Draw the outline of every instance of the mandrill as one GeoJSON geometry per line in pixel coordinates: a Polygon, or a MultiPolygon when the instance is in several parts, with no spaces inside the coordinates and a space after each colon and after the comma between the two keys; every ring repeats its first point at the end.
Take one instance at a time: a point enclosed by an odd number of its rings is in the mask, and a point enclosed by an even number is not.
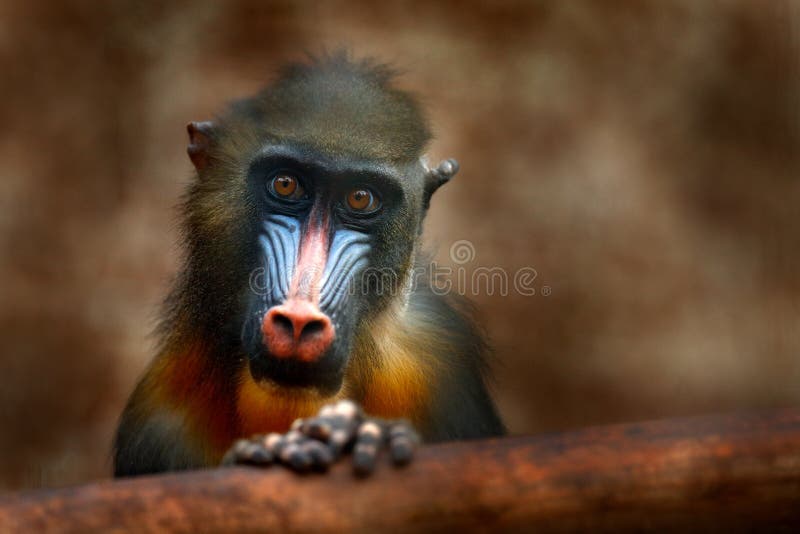
{"type": "Polygon", "coordinates": [[[465,303],[455,296],[437,294],[419,249],[422,224],[434,192],[458,171],[455,159],[429,169],[422,152],[431,137],[423,113],[412,95],[392,87],[392,70],[371,61],[357,61],[339,53],[287,66],[273,84],[251,98],[235,101],[215,121],[190,123],[188,153],[197,172],[182,204],[184,264],[164,305],[158,353],[134,391],[122,415],[115,441],[114,464],[115,477],[235,463],[267,464],[277,460],[297,470],[325,468],[343,452],[352,451],[357,472],[370,472],[378,450],[387,446],[395,463],[408,462],[418,435],[427,442],[502,435],[505,430],[487,390],[486,344],[465,303]]]}

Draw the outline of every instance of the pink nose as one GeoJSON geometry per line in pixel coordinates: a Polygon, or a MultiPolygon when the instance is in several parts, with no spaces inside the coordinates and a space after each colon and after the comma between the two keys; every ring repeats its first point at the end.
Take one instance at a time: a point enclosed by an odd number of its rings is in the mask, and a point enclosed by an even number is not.
{"type": "Polygon", "coordinates": [[[335,337],[334,328],[328,316],[322,312],[317,306],[306,300],[291,298],[282,304],[269,309],[263,319],[262,328],[263,342],[273,356],[280,358],[294,358],[306,362],[313,362],[319,359],[330,346],[335,337]]]}

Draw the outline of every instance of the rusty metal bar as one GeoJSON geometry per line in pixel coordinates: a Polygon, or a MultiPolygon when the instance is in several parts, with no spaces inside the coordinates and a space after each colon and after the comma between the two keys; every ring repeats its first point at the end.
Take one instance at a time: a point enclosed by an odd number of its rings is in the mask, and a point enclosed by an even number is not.
{"type": "Polygon", "coordinates": [[[38,532],[57,531],[87,532],[115,530],[185,532],[233,531],[314,532],[469,531],[568,531],[582,528],[591,532],[652,529],[733,530],[800,527],[800,409],[773,412],[701,417],[591,428],[560,434],[424,446],[413,465],[398,470],[382,465],[371,479],[355,480],[345,462],[326,475],[298,476],[280,469],[228,468],[96,483],[77,487],[12,494],[0,498],[0,531],[38,532]]]}

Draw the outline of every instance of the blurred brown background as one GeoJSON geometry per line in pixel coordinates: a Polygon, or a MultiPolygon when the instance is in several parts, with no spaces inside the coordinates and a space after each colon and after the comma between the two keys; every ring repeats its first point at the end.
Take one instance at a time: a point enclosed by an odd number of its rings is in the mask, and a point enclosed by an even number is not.
{"type": "Polygon", "coordinates": [[[151,331],[158,303],[177,267],[174,205],[190,175],[184,126],[189,120],[210,118],[227,100],[254,92],[282,62],[338,45],[397,64],[405,71],[401,84],[420,93],[430,110],[437,138],[430,150],[431,159],[458,156],[463,172],[435,198],[425,235],[447,265],[449,245],[460,238],[473,242],[477,256],[466,267],[536,268],[538,289],[548,286],[551,295],[479,295],[475,298],[498,353],[496,397],[513,432],[542,432],[600,423],[800,403],[800,49],[800,1],[662,0],[538,2],[224,2],[6,2],[0,6],[0,173],[0,488],[66,484],[108,475],[111,433],[123,402],[152,353],[151,331]]]}

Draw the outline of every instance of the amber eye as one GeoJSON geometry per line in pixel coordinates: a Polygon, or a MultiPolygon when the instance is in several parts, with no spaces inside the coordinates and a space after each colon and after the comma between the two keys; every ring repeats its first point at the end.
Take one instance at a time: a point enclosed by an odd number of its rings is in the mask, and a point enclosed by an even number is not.
{"type": "Polygon", "coordinates": [[[354,212],[363,213],[370,213],[376,211],[380,206],[380,202],[376,196],[369,189],[363,188],[358,188],[349,192],[346,199],[348,207],[354,212]]]}
{"type": "Polygon", "coordinates": [[[272,192],[278,197],[286,199],[298,199],[304,197],[304,192],[302,187],[299,183],[298,179],[291,175],[287,174],[278,174],[272,179],[271,186],[272,192]]]}

